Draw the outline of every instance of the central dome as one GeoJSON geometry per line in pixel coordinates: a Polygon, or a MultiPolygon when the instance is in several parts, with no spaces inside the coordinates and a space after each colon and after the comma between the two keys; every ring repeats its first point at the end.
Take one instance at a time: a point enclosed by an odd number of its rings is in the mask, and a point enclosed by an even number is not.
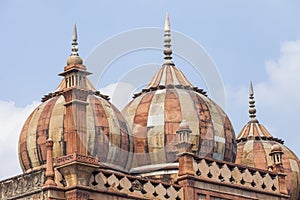
{"type": "Polygon", "coordinates": [[[176,132],[179,128],[181,122],[185,120],[192,131],[191,135],[193,138],[193,154],[200,156],[205,156],[226,161],[234,162],[236,153],[236,144],[234,131],[230,121],[226,114],[217,104],[207,97],[203,90],[193,86],[179,69],[173,64],[171,55],[172,51],[170,47],[170,29],[168,17],[167,16],[165,28],[165,59],[164,63],[154,76],[146,88],[139,93],[135,95],[133,100],[123,109],[122,113],[127,120],[132,130],[134,145],[134,156],[133,167],[138,167],[148,165],[170,163],[176,161],[176,149],[175,144],[177,143],[176,132]]]}
{"type": "Polygon", "coordinates": [[[193,143],[194,145],[193,150],[196,155],[209,157],[221,160],[233,162],[235,161],[236,148],[235,135],[230,121],[225,112],[202,91],[194,87],[187,81],[182,73],[175,66],[165,65],[156,73],[154,78],[148,86],[142,93],[136,94],[134,99],[124,108],[122,112],[132,129],[134,144],[134,152],[135,158],[133,167],[156,164],[168,163],[176,161],[176,149],[175,144],[177,143],[176,134],[182,120],[186,120],[191,130],[194,139],[193,143]]]}

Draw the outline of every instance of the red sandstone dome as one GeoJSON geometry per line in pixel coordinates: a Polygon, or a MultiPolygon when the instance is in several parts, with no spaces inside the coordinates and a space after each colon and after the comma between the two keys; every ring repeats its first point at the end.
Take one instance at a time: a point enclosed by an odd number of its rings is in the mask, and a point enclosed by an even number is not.
{"type": "Polygon", "coordinates": [[[130,131],[126,122],[118,109],[110,103],[107,96],[100,94],[92,85],[86,76],[90,74],[82,63],[82,61],[77,52],[77,35],[75,26],[73,37],[73,44],[72,53],[67,61],[67,65],[64,70],[60,75],[64,77],[55,92],[49,94],[44,97],[41,104],[33,111],[26,121],[22,129],[19,140],[19,158],[23,171],[27,171],[34,168],[38,168],[46,163],[46,141],[49,137],[54,141],[53,152],[53,157],[56,158],[74,153],[96,156],[101,163],[113,164],[121,169],[127,169],[130,164],[131,159],[130,154],[133,148],[130,137],[130,131]]]}
{"type": "Polygon", "coordinates": [[[230,121],[226,114],[217,104],[207,97],[204,91],[193,86],[179,69],[173,63],[171,57],[172,51],[170,47],[170,29],[168,17],[167,16],[165,28],[165,61],[146,88],[139,93],[135,95],[134,99],[123,109],[122,113],[127,120],[132,130],[134,145],[134,157],[133,167],[138,167],[148,165],[162,164],[174,162],[176,159],[176,149],[175,144],[177,143],[176,132],[179,128],[181,122],[185,120],[192,132],[191,135],[193,139],[193,151],[196,155],[209,157],[226,161],[234,162],[236,154],[236,144],[234,131],[230,121]]]}
{"type": "Polygon", "coordinates": [[[236,163],[246,165],[252,167],[266,170],[270,168],[274,164],[274,160],[269,154],[278,152],[283,155],[281,155],[281,160],[284,171],[283,173],[287,174],[286,180],[287,182],[287,188],[291,199],[298,199],[300,190],[300,175],[299,171],[300,167],[297,156],[287,147],[283,144],[284,142],[280,139],[273,137],[263,125],[259,123],[256,117],[255,100],[254,102],[252,83],[250,89],[250,111],[249,109],[250,116],[250,120],[242,129],[237,137],[237,152],[236,163]]]}

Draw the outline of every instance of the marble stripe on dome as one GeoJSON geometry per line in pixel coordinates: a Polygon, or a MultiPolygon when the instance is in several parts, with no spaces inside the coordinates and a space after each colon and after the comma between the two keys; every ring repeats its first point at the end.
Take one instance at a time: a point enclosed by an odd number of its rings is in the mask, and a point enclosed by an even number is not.
{"type": "Polygon", "coordinates": [[[263,137],[265,137],[266,136],[261,129],[262,126],[257,123],[255,123],[255,126],[257,130],[258,136],[263,137]]]}
{"type": "Polygon", "coordinates": [[[94,145],[94,151],[93,149],[92,155],[96,156],[96,154],[101,162],[106,162],[109,148],[109,135],[110,129],[106,113],[104,110],[104,108],[100,97],[90,96],[89,98],[91,106],[93,111],[95,123],[94,125],[95,127],[95,143],[90,145],[94,145]],[[97,146],[95,146],[96,143],[97,146]]]}
{"type": "Polygon", "coordinates": [[[36,134],[37,138],[36,140],[37,148],[37,152],[39,159],[40,165],[45,164],[46,160],[46,140],[48,139],[49,135],[49,130],[50,120],[53,108],[56,102],[59,97],[57,96],[58,97],[51,98],[46,104],[39,118],[37,126],[37,130],[36,134]]]}
{"type": "Polygon", "coordinates": [[[147,130],[148,146],[150,155],[151,163],[152,164],[164,163],[166,162],[166,158],[164,153],[165,149],[165,143],[164,138],[165,140],[164,131],[164,112],[161,111],[164,109],[165,101],[165,95],[166,91],[165,89],[163,90],[159,90],[155,91],[155,95],[154,95],[150,104],[148,117],[147,122],[147,130]]]}
{"type": "Polygon", "coordinates": [[[253,162],[254,158],[254,154],[253,149],[254,140],[249,140],[245,143],[242,153],[242,157],[241,164],[248,165],[246,166],[254,167],[254,163],[253,162]]]}
{"type": "Polygon", "coordinates": [[[249,125],[249,129],[247,137],[253,137],[254,136],[254,132],[253,123],[250,123],[249,125]]]}
{"type": "Polygon", "coordinates": [[[271,166],[273,163],[272,157],[270,156],[269,155],[270,151],[271,152],[272,145],[276,143],[272,142],[272,143],[269,141],[266,141],[262,142],[263,147],[265,152],[265,155],[264,153],[267,162],[267,166],[271,166]]]}
{"type": "Polygon", "coordinates": [[[197,139],[198,137],[194,137],[200,135],[199,130],[199,117],[196,109],[195,108],[195,104],[199,102],[197,100],[195,103],[191,95],[192,92],[187,90],[180,89],[176,89],[176,90],[178,94],[180,106],[181,108],[182,120],[186,120],[192,132],[191,134],[193,137],[193,143],[194,145],[193,150],[197,150],[198,148],[199,143],[197,139]]]}
{"type": "Polygon", "coordinates": [[[176,76],[181,85],[186,86],[192,86],[192,85],[186,77],[182,72],[182,71],[175,67],[172,69],[174,69],[176,76]]]}
{"type": "Polygon", "coordinates": [[[180,85],[180,84],[177,78],[176,73],[174,69],[174,66],[170,66],[170,68],[173,80],[173,84],[176,85],[180,85]]]}
{"type": "Polygon", "coordinates": [[[49,126],[49,139],[50,137],[53,141],[54,142],[53,147],[53,157],[58,157],[63,156],[63,143],[62,139],[63,131],[63,124],[64,120],[65,108],[63,104],[65,103],[65,100],[63,96],[61,94],[57,100],[52,110],[51,115],[49,126]]]}
{"type": "Polygon", "coordinates": [[[174,146],[176,142],[176,132],[179,128],[179,124],[181,123],[182,119],[182,114],[181,110],[182,110],[180,103],[179,96],[176,90],[174,89],[167,89],[166,92],[164,109],[165,115],[165,142],[166,156],[167,162],[172,162],[174,158],[173,157],[176,150],[175,146],[174,146]]]}
{"type": "Polygon", "coordinates": [[[146,88],[155,87],[159,85],[161,79],[163,68],[162,66],[155,74],[149,83],[146,88]]]}
{"type": "Polygon", "coordinates": [[[254,167],[262,169],[267,170],[270,163],[268,163],[268,161],[266,157],[269,157],[269,151],[266,149],[265,148],[263,142],[255,140],[254,139],[253,152],[254,150],[254,155],[253,162],[255,166],[254,167]]]}
{"type": "Polygon", "coordinates": [[[135,157],[133,166],[134,165],[141,166],[151,164],[151,162],[149,154],[147,132],[147,124],[149,113],[150,104],[151,104],[153,96],[154,96],[154,92],[150,92],[143,95],[137,107],[136,108],[134,115],[132,132],[134,137],[134,145],[135,157]]]}
{"type": "Polygon", "coordinates": [[[102,100],[101,102],[105,111],[109,126],[110,129],[109,134],[109,149],[108,153],[107,160],[109,163],[115,163],[119,162],[116,160],[112,160],[110,159],[117,158],[118,158],[120,153],[120,129],[119,122],[117,119],[117,117],[114,112],[111,104],[107,101],[102,100]]]}
{"type": "MultiPolygon", "coordinates": [[[[123,109],[122,113],[123,115],[126,119],[129,125],[129,126],[133,126],[134,123],[133,123],[137,108],[139,106],[141,99],[142,101],[143,95],[141,95],[137,97],[132,101],[123,109]]],[[[130,127],[131,129],[134,127],[130,127]]]]}
{"type": "Polygon", "coordinates": [[[33,116],[35,111],[33,111],[27,119],[24,125],[23,126],[20,136],[19,141],[19,150],[18,148],[19,154],[19,158],[21,166],[24,171],[27,169],[31,168],[32,163],[27,150],[27,135],[30,122],[33,116]]]}
{"type": "Polygon", "coordinates": [[[120,130],[119,139],[120,140],[119,149],[120,153],[119,154],[119,159],[117,163],[119,165],[123,167],[125,167],[128,159],[128,152],[130,151],[129,146],[129,136],[130,132],[128,129],[127,124],[124,118],[115,106],[111,104],[112,109],[116,116],[117,117],[120,130]]]}
{"type": "Polygon", "coordinates": [[[248,130],[248,125],[247,125],[245,126],[244,126],[240,132],[237,137],[237,140],[239,140],[243,138],[247,138],[247,133],[248,135],[247,128],[248,130]]]}
{"type": "Polygon", "coordinates": [[[166,85],[166,81],[167,73],[166,67],[163,67],[162,70],[162,77],[161,77],[159,85],[164,85],[165,86],[166,85]]]}
{"type": "Polygon", "coordinates": [[[262,125],[260,125],[260,130],[261,130],[263,135],[267,137],[273,137],[266,128],[262,125]]]}
{"type": "Polygon", "coordinates": [[[202,97],[208,106],[209,109],[212,117],[212,121],[214,130],[214,139],[215,143],[214,148],[214,158],[217,159],[222,160],[224,159],[225,149],[225,134],[223,126],[224,126],[222,117],[219,112],[217,107],[211,100],[204,96],[202,97]]]}
{"type": "Polygon", "coordinates": [[[95,142],[96,138],[95,127],[95,118],[93,110],[94,108],[92,103],[90,99],[91,97],[92,96],[88,96],[87,101],[88,105],[86,107],[86,124],[87,142],[87,146],[86,148],[89,154],[93,155],[93,153],[95,150],[95,142]]]}
{"type": "Polygon", "coordinates": [[[49,103],[50,99],[49,100],[45,102],[38,106],[39,107],[35,110],[29,125],[30,129],[28,130],[27,137],[27,150],[32,163],[32,167],[40,166],[39,165],[39,163],[37,153],[37,149],[36,140],[37,136],[36,135],[38,123],[40,116],[46,104],[49,103]]]}
{"type": "Polygon", "coordinates": [[[173,79],[173,77],[171,71],[171,67],[170,66],[166,66],[166,85],[173,85],[174,84],[173,79]]]}

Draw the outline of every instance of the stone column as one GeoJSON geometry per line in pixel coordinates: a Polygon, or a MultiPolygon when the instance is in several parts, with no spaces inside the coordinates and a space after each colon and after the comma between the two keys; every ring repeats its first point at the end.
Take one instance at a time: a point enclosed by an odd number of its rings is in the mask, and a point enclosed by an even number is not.
{"type": "Polygon", "coordinates": [[[48,185],[55,186],[56,186],[56,184],[54,180],[54,176],[53,161],[53,140],[49,138],[46,142],[47,153],[46,166],[46,170],[45,174],[46,178],[45,186],[50,186],[48,185]]]}

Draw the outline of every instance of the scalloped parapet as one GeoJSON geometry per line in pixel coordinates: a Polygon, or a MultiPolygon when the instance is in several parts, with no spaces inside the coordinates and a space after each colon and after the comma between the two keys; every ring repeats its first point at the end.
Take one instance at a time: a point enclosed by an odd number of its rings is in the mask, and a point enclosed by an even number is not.
{"type": "Polygon", "coordinates": [[[206,181],[228,185],[229,184],[234,187],[249,190],[265,193],[269,193],[281,195],[281,194],[286,195],[287,193],[285,182],[285,174],[279,173],[275,173],[270,171],[257,169],[258,168],[252,168],[245,166],[221,161],[217,161],[212,159],[206,158],[195,158],[193,162],[193,168],[195,173],[195,177],[206,181]]]}
{"type": "Polygon", "coordinates": [[[120,173],[113,173],[106,170],[99,170],[98,173],[91,177],[90,181],[90,185],[95,189],[108,192],[120,193],[124,193],[130,197],[142,198],[151,199],[165,199],[172,200],[183,199],[183,188],[176,184],[170,184],[159,181],[129,175],[125,175],[120,173]]]}

